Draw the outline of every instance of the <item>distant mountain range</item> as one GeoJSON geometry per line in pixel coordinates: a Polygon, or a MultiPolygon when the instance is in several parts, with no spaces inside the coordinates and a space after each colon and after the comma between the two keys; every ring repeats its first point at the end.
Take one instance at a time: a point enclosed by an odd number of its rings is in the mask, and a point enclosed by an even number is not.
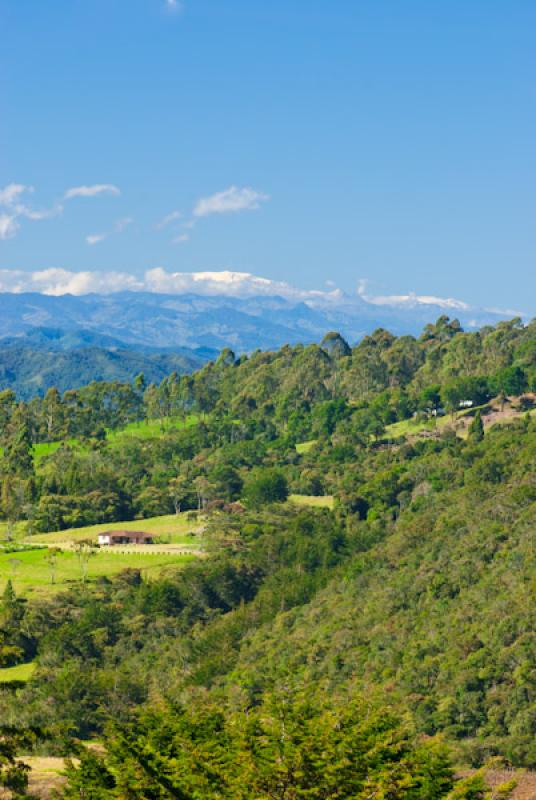
{"type": "Polygon", "coordinates": [[[426,323],[445,313],[458,318],[464,327],[479,327],[485,324],[493,324],[508,315],[476,309],[458,301],[445,301],[434,298],[380,298],[381,303],[371,302],[359,295],[348,296],[341,293],[320,293],[305,300],[264,294],[255,296],[204,295],[191,293],[173,294],[139,291],[127,291],[108,294],[61,295],[55,296],[37,293],[0,293],[0,338],[19,336],[38,328],[52,328],[81,336],[81,331],[112,339],[123,344],[161,349],[198,348],[220,349],[229,346],[239,352],[278,347],[286,343],[318,341],[327,331],[335,329],[353,343],[378,326],[387,327],[395,334],[418,333],[426,323]]]}
{"type": "Polygon", "coordinates": [[[442,301],[435,298],[403,298],[403,302],[387,298],[372,302],[359,295],[348,296],[339,292],[311,294],[305,299],[262,294],[251,296],[173,294],[139,291],[126,291],[117,293],[54,296],[34,292],[0,293],[0,388],[13,387],[24,397],[42,393],[53,384],[62,390],[84,384],[92,380],[130,380],[142,370],[149,381],[157,381],[174,370],[181,372],[193,370],[228,346],[238,353],[278,348],[282,345],[319,341],[329,330],[337,330],[352,344],[377,327],[386,327],[395,334],[418,334],[425,324],[446,313],[459,319],[465,328],[474,328],[494,323],[509,315],[471,308],[457,301],[442,301]]]}

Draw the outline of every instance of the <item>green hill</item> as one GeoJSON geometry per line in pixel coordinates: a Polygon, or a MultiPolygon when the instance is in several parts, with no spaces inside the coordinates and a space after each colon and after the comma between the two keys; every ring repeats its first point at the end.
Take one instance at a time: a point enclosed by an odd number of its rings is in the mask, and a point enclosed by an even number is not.
{"type": "MultiPolygon", "coordinates": [[[[298,347],[237,359],[229,350],[191,376],[174,375],[157,385],[93,384],[81,390],[21,405],[4,393],[0,503],[7,533],[37,532],[36,541],[76,541],[102,524],[127,520],[133,526],[150,517],[202,509],[203,558],[143,574],[132,562],[124,573],[106,569],[90,584],[74,579],[66,592],[23,599],[7,584],[2,603],[1,667],[36,664],[28,683],[0,686],[0,711],[7,723],[38,727],[46,720],[56,751],[65,748],[65,730],[76,738],[105,738],[103,755],[85,754],[69,775],[73,792],[91,778],[101,796],[168,797],[159,776],[168,776],[172,790],[210,797],[238,797],[240,785],[277,787],[281,771],[312,797],[487,798],[478,775],[457,788],[449,762],[478,768],[497,755],[515,766],[536,768],[536,637],[535,547],[536,511],[535,327],[514,322],[468,335],[444,317],[417,339],[377,331],[352,350],[335,333],[319,346],[298,347]],[[331,763],[346,771],[343,784],[330,783],[331,763]],[[374,791],[361,782],[364,774],[374,781],[374,791]],[[45,449],[33,459],[34,444],[45,449]]],[[[14,557],[5,552],[5,574],[14,557]]]]}

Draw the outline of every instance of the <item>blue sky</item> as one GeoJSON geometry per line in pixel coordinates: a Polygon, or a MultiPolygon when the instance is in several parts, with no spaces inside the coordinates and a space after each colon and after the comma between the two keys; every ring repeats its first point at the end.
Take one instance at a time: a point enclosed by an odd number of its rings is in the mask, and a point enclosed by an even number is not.
{"type": "Polygon", "coordinates": [[[403,0],[185,0],[182,4],[159,0],[0,0],[0,189],[19,187],[0,194],[0,269],[32,272],[49,268],[129,272],[136,276],[156,267],[173,272],[237,270],[309,288],[325,288],[327,280],[350,292],[365,277],[373,294],[415,292],[462,299],[478,305],[517,308],[533,313],[536,295],[536,3],[532,0],[403,0]]]}

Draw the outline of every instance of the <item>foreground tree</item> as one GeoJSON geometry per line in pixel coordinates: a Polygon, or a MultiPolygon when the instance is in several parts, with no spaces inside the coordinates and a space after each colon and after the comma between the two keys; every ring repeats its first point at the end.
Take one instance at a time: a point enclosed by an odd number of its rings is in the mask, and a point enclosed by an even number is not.
{"type": "Polygon", "coordinates": [[[188,800],[310,800],[448,800],[484,800],[489,796],[481,775],[457,784],[445,747],[435,739],[418,740],[409,727],[388,709],[379,710],[357,697],[343,708],[330,708],[317,694],[284,691],[266,698],[262,705],[243,712],[198,703],[180,708],[158,707],[142,712],[131,725],[113,725],[109,731],[106,756],[82,750],[78,764],[70,762],[67,771],[68,782],[63,798],[89,797],[99,800],[116,797],[188,800]]]}

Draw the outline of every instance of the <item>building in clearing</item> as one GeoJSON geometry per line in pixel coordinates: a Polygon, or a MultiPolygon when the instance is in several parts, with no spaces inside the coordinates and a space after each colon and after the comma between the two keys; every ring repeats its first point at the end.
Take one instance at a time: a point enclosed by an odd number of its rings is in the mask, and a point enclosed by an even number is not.
{"type": "Polygon", "coordinates": [[[136,531],[112,530],[103,532],[98,535],[98,544],[107,546],[122,545],[130,545],[153,544],[153,538],[151,535],[144,532],[136,531]]]}

